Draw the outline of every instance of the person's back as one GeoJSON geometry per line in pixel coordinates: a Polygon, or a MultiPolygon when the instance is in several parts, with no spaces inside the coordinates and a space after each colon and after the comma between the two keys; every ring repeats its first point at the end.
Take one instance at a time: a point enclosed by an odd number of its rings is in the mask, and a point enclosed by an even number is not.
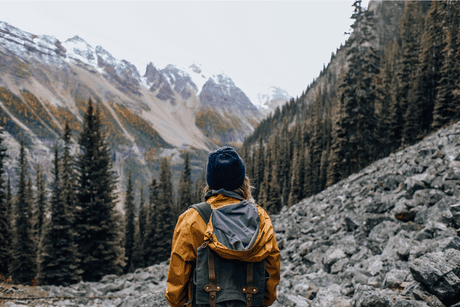
{"type": "Polygon", "coordinates": [[[167,284],[166,296],[171,306],[270,306],[276,298],[276,287],[280,279],[280,255],[270,218],[262,208],[248,201],[251,197],[249,180],[245,175],[245,164],[231,147],[223,147],[209,154],[207,166],[207,184],[205,197],[206,203],[195,205],[180,216],[174,234],[167,284]],[[203,212],[209,210],[207,214],[203,212]]]}

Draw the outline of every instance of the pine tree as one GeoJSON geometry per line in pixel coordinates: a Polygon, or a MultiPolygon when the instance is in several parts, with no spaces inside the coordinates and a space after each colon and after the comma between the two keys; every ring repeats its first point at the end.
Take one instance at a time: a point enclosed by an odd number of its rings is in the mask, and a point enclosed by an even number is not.
{"type": "Polygon", "coordinates": [[[11,259],[9,271],[15,281],[24,284],[32,281],[35,276],[36,270],[36,258],[34,252],[33,230],[31,222],[32,218],[31,210],[31,200],[27,198],[29,195],[26,180],[27,170],[28,164],[23,140],[21,140],[19,160],[18,178],[18,182],[14,214],[14,222],[11,259]]]}
{"type": "Polygon", "coordinates": [[[291,189],[289,197],[288,205],[289,207],[297,203],[301,200],[301,191],[303,187],[300,184],[300,179],[303,170],[300,167],[301,146],[297,146],[297,147],[294,154],[293,169],[291,183],[291,189]]]}
{"type": "MultiPolygon", "coordinates": [[[[275,166],[275,168],[280,168],[277,172],[277,178],[279,186],[281,189],[282,204],[286,206],[288,201],[290,190],[290,183],[291,154],[292,154],[291,150],[292,140],[289,139],[288,123],[287,116],[283,120],[283,126],[280,133],[279,139],[274,141],[278,143],[272,146],[277,146],[279,150],[275,151],[275,155],[272,155],[272,163],[279,164],[279,166],[275,166]]],[[[278,133],[274,132],[275,138],[278,133]]]]}
{"type": "Polygon", "coordinates": [[[171,212],[174,204],[171,177],[171,170],[167,159],[165,158],[160,166],[160,176],[159,185],[158,204],[155,211],[155,236],[154,234],[155,246],[153,252],[156,258],[154,263],[158,263],[169,258],[171,250],[173,234],[176,221],[176,217],[171,212]]]}
{"type": "Polygon", "coordinates": [[[189,206],[193,204],[192,198],[191,183],[192,185],[191,178],[191,173],[189,157],[189,153],[186,151],[185,158],[185,163],[184,170],[181,175],[179,183],[178,192],[178,204],[179,210],[178,215],[179,215],[186,211],[189,206]]]}
{"type": "MultiPolygon", "coordinates": [[[[403,50],[403,61],[405,56],[412,56],[405,61],[406,65],[411,65],[407,69],[412,72],[403,83],[406,87],[405,100],[407,109],[404,115],[404,120],[402,144],[407,145],[415,143],[419,138],[422,130],[426,130],[429,125],[423,128],[422,118],[431,122],[431,115],[433,102],[426,100],[422,102],[426,97],[421,97],[425,92],[423,79],[425,78],[426,68],[420,61],[418,56],[420,52],[422,44],[422,38],[420,34],[423,32],[423,26],[421,14],[421,7],[416,3],[411,9],[411,15],[413,22],[410,27],[410,41],[402,46],[403,50]],[[424,112],[429,114],[423,114],[424,112]]],[[[426,43],[427,36],[423,35],[426,43]]]]}
{"type": "Polygon", "coordinates": [[[0,274],[8,274],[8,269],[10,250],[10,244],[11,240],[10,235],[11,231],[10,226],[9,202],[4,192],[5,184],[4,178],[3,176],[5,172],[4,165],[4,160],[7,156],[6,151],[7,150],[3,144],[4,140],[2,136],[3,132],[3,126],[0,130],[0,274]]]}
{"type": "Polygon", "coordinates": [[[41,239],[42,235],[42,231],[44,227],[45,212],[46,206],[46,185],[41,166],[37,164],[37,176],[36,180],[37,194],[35,206],[36,207],[35,228],[35,234],[37,244],[41,239]]]}
{"type": "Polygon", "coordinates": [[[425,25],[422,40],[422,45],[420,61],[420,71],[419,86],[420,92],[417,101],[421,110],[421,120],[420,118],[421,130],[424,133],[429,133],[432,128],[434,106],[437,94],[437,90],[438,84],[441,78],[441,68],[444,55],[443,51],[446,43],[446,32],[444,29],[446,21],[446,1],[433,1],[429,9],[425,18],[425,25]]]}
{"type": "Polygon", "coordinates": [[[128,183],[126,191],[126,197],[124,206],[125,212],[125,255],[126,263],[125,272],[133,272],[134,268],[133,259],[132,259],[135,241],[135,211],[133,189],[132,184],[131,173],[130,169],[128,177],[128,183]]]}
{"type": "Polygon", "coordinates": [[[317,93],[315,101],[312,107],[311,117],[309,130],[311,133],[310,140],[311,176],[309,176],[311,193],[314,194],[318,193],[320,189],[320,184],[319,180],[320,176],[320,172],[322,148],[322,132],[323,128],[321,124],[320,118],[321,114],[322,95],[321,90],[317,93]]]}
{"type": "Polygon", "coordinates": [[[435,101],[433,115],[433,121],[432,128],[436,130],[448,123],[455,117],[454,102],[454,93],[456,89],[456,82],[460,77],[460,73],[458,69],[456,54],[459,48],[458,40],[459,6],[458,2],[453,3],[449,3],[447,8],[448,26],[446,33],[446,40],[445,47],[443,51],[443,60],[440,74],[442,74],[436,90],[437,94],[435,101]]]}
{"type": "Polygon", "coordinates": [[[268,214],[278,214],[282,206],[281,189],[279,180],[281,172],[280,173],[280,168],[282,165],[281,160],[277,158],[278,154],[279,146],[277,146],[279,139],[277,135],[275,135],[269,153],[271,156],[270,160],[272,161],[271,170],[271,177],[268,183],[267,198],[265,203],[267,210],[268,214]]]}
{"type": "Polygon", "coordinates": [[[79,282],[82,279],[80,275],[82,271],[78,269],[78,260],[77,255],[78,249],[75,240],[76,235],[73,229],[74,219],[73,209],[69,207],[66,201],[67,195],[64,186],[64,178],[61,180],[60,164],[57,146],[55,146],[54,157],[54,180],[52,186],[51,206],[50,208],[51,218],[44,227],[38,250],[38,281],[40,284],[63,285],[67,285],[79,282]]]}
{"type": "Polygon", "coordinates": [[[395,150],[394,141],[391,140],[396,137],[392,135],[391,122],[391,116],[390,109],[394,95],[393,91],[394,91],[396,84],[396,72],[397,68],[396,64],[398,60],[399,46],[396,39],[389,42],[385,49],[385,53],[381,67],[380,73],[377,80],[376,89],[375,114],[377,122],[376,131],[376,136],[378,140],[377,145],[377,158],[381,158],[385,157],[395,150]]]}
{"type": "Polygon", "coordinates": [[[156,256],[154,252],[156,245],[155,237],[156,229],[156,217],[158,213],[159,199],[158,200],[159,190],[159,186],[154,178],[149,188],[149,198],[148,217],[145,229],[145,233],[143,238],[144,258],[144,262],[146,266],[150,266],[156,263],[156,256]]]}
{"type": "Polygon", "coordinates": [[[133,253],[132,256],[132,260],[133,266],[135,269],[144,267],[143,248],[142,236],[139,229],[139,220],[137,220],[135,224],[134,245],[133,253]]]}
{"type": "Polygon", "coordinates": [[[96,281],[105,275],[122,273],[124,265],[124,248],[121,244],[123,237],[122,219],[115,210],[116,200],[116,176],[113,169],[111,155],[101,128],[98,108],[95,113],[90,98],[83,122],[83,130],[80,135],[79,142],[80,152],[76,164],[78,172],[78,197],[79,209],[77,213],[76,229],[78,234],[78,245],[81,261],[82,276],[84,281],[96,281]]]}
{"type": "Polygon", "coordinates": [[[258,197],[258,201],[259,205],[263,207],[266,210],[268,210],[267,205],[267,203],[269,195],[270,185],[272,173],[272,163],[271,156],[270,152],[274,142],[273,143],[274,138],[272,138],[267,146],[267,153],[264,157],[262,161],[257,163],[264,165],[263,166],[264,174],[263,179],[261,182],[258,197]]]}
{"type": "MultiPolygon", "coordinates": [[[[320,182],[320,191],[321,191],[326,187],[327,179],[327,168],[329,161],[329,154],[330,150],[329,141],[328,141],[325,149],[322,151],[320,163],[320,176],[319,180],[320,182]]],[[[302,161],[299,162],[302,163],[302,161]]]]}
{"type": "Polygon", "coordinates": [[[33,255],[34,259],[36,259],[38,244],[38,239],[35,230],[36,229],[35,222],[36,222],[35,218],[36,214],[34,206],[34,200],[33,185],[30,173],[28,175],[28,179],[26,187],[26,198],[28,201],[28,205],[29,211],[28,216],[30,217],[31,221],[31,232],[33,244],[33,255]]]}
{"type": "Polygon", "coordinates": [[[406,121],[405,115],[409,105],[409,91],[411,87],[410,81],[415,78],[419,61],[421,29],[423,20],[420,11],[420,7],[418,3],[413,1],[406,1],[404,12],[400,20],[401,46],[401,54],[399,58],[398,68],[396,76],[397,80],[397,91],[394,96],[390,112],[392,120],[391,125],[393,132],[394,130],[395,147],[399,147],[403,138],[403,132],[406,121]]]}
{"type": "MultiPolygon", "coordinates": [[[[300,199],[306,198],[306,194],[304,189],[303,188],[305,184],[305,144],[302,139],[303,134],[304,136],[304,130],[303,132],[304,125],[298,124],[299,128],[298,131],[298,135],[296,138],[298,141],[299,146],[298,153],[298,159],[299,179],[300,195],[300,199]]],[[[297,170],[294,166],[294,160],[293,162],[292,170],[291,175],[291,179],[294,175],[294,171],[295,173],[297,170]]],[[[296,154],[295,150],[294,149],[294,158],[296,154]]],[[[291,180],[291,189],[292,187],[292,178],[291,180]]]]}
{"type": "MultiPolygon", "coordinates": [[[[460,119],[460,78],[456,78],[454,82],[455,86],[455,90],[453,92],[452,102],[452,106],[454,110],[454,120],[460,119]]],[[[456,42],[457,48],[454,48],[454,70],[453,75],[460,75],[460,36],[457,32],[457,40],[456,42]]],[[[460,2],[456,1],[452,3],[459,19],[460,17],[460,2]]],[[[456,25],[452,25],[453,27],[456,25]]]]}
{"type": "Polygon", "coordinates": [[[259,144],[258,148],[256,152],[256,156],[254,164],[255,164],[255,172],[256,176],[254,181],[255,193],[255,201],[260,204],[261,203],[259,197],[261,193],[262,187],[264,181],[265,165],[264,166],[265,158],[265,151],[262,136],[260,136],[259,139],[259,144]]]}
{"type": "MultiPolygon", "coordinates": [[[[139,238],[139,244],[140,244],[139,248],[141,249],[140,254],[143,258],[144,252],[143,244],[144,240],[144,237],[146,232],[149,215],[148,207],[145,203],[143,187],[141,184],[140,193],[140,205],[138,217],[138,226],[139,230],[138,234],[139,238]]],[[[142,262],[143,264],[143,259],[142,262]]]]}
{"type": "Polygon", "coordinates": [[[194,203],[199,203],[203,201],[202,196],[203,189],[205,188],[206,184],[206,168],[204,168],[199,179],[195,182],[195,192],[194,203]]]}

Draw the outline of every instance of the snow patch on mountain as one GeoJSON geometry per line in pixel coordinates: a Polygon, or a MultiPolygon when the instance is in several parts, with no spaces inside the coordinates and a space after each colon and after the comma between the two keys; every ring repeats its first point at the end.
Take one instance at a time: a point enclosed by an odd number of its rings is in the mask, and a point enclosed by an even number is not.
{"type": "Polygon", "coordinates": [[[256,105],[259,109],[261,111],[265,113],[269,113],[275,110],[278,106],[280,107],[292,98],[287,91],[281,88],[273,86],[269,86],[264,93],[257,94],[258,101],[256,105]]]}

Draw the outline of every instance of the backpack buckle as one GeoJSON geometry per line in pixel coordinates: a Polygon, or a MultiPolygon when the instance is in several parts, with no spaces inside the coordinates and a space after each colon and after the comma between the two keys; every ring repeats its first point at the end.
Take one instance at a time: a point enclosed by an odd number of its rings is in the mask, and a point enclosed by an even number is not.
{"type": "Polygon", "coordinates": [[[204,287],[204,289],[205,291],[209,293],[209,292],[213,292],[222,290],[222,288],[218,283],[217,285],[213,284],[209,284],[204,287]]]}
{"type": "Polygon", "coordinates": [[[242,292],[245,294],[257,294],[258,290],[258,288],[256,287],[242,287],[242,292]]]}

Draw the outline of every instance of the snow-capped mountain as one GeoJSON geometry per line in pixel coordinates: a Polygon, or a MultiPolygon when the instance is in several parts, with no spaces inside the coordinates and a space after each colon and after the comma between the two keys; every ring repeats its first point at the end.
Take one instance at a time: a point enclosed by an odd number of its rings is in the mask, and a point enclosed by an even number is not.
{"type": "Polygon", "coordinates": [[[278,106],[280,107],[292,98],[286,90],[274,86],[270,86],[264,93],[260,93],[257,95],[258,99],[258,103],[257,105],[260,111],[265,114],[268,114],[274,111],[278,106]]]}
{"type": "MultiPolygon", "coordinates": [[[[0,21],[0,120],[4,125],[9,144],[14,143],[11,148],[16,148],[20,139],[24,138],[33,164],[41,162],[47,165],[52,156],[50,149],[61,138],[64,122],[70,122],[75,132],[74,141],[78,136],[88,99],[92,98],[100,109],[104,127],[116,161],[117,169],[123,179],[128,167],[138,172],[138,181],[147,183],[158,169],[149,163],[167,154],[173,156],[172,163],[179,163],[184,149],[193,150],[196,158],[205,157],[204,153],[224,143],[241,143],[246,135],[252,132],[263,116],[231,79],[223,74],[205,75],[199,65],[193,63],[183,70],[171,64],[162,69],[149,62],[143,76],[131,62],[114,58],[109,51],[100,46],[93,47],[78,35],[61,42],[53,36],[32,34],[0,21]]],[[[8,173],[14,177],[14,160],[8,173]]],[[[121,179],[122,186],[125,180],[121,179]]]]}

